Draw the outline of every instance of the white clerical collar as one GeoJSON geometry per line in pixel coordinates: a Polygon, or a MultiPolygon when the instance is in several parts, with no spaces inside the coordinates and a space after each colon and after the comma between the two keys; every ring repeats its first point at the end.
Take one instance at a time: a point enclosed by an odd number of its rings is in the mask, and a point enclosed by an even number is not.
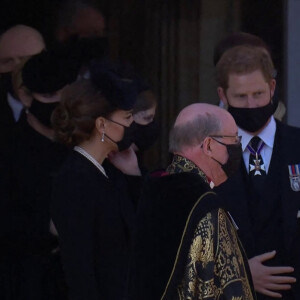
{"type": "MultiPolygon", "coordinates": [[[[271,148],[273,148],[274,144],[275,135],[276,131],[276,124],[275,120],[273,116],[271,116],[271,119],[267,126],[263,129],[263,131],[258,134],[258,135],[265,144],[271,148]]],[[[238,135],[241,135],[242,137],[241,143],[242,145],[242,150],[244,151],[249,143],[253,136],[249,133],[238,127],[238,135]]]]}
{"type": "Polygon", "coordinates": [[[72,149],[77,152],[84,156],[86,158],[96,166],[103,174],[104,175],[107,177],[106,173],[102,165],[87,152],[85,150],[78,146],[76,146],[72,149]]]}
{"type": "Polygon", "coordinates": [[[23,107],[24,107],[22,103],[11,95],[10,93],[7,93],[7,100],[9,105],[12,110],[14,118],[16,122],[19,120],[23,107]]]}

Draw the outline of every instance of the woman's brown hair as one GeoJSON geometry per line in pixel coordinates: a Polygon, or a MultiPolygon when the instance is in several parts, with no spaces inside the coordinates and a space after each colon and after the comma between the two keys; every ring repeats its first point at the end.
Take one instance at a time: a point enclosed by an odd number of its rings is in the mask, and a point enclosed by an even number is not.
{"type": "Polygon", "coordinates": [[[77,145],[84,141],[89,139],[95,127],[95,121],[99,116],[108,117],[113,112],[117,110],[117,108],[112,106],[101,93],[100,91],[96,89],[90,81],[85,79],[81,79],[66,87],[63,92],[61,103],[56,108],[52,114],[51,120],[55,135],[56,140],[69,146],[77,145]]]}

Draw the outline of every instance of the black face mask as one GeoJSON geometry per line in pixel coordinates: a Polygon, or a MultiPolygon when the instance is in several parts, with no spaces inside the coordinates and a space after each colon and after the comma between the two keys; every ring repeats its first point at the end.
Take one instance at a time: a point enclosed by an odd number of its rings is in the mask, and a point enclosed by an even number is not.
{"type": "Polygon", "coordinates": [[[34,99],[33,99],[31,107],[29,109],[30,112],[43,124],[49,127],[51,127],[51,114],[58,104],[58,102],[54,103],[43,103],[34,99]]]}
{"type": "Polygon", "coordinates": [[[278,104],[275,103],[271,100],[266,106],[254,108],[239,108],[233,107],[229,105],[228,110],[228,111],[233,117],[237,125],[241,128],[249,132],[255,132],[262,128],[267,122],[271,116],[272,116],[276,109],[278,104]]]}
{"type": "Polygon", "coordinates": [[[118,151],[120,151],[120,152],[129,148],[133,142],[133,131],[132,122],[131,126],[127,127],[122,124],[112,120],[110,120],[110,121],[123,127],[124,129],[124,134],[122,140],[117,142],[112,139],[107,135],[106,134],[104,135],[118,146],[118,151]]]}
{"type": "Polygon", "coordinates": [[[156,121],[155,120],[150,123],[146,125],[141,125],[134,122],[133,123],[133,131],[134,139],[133,141],[140,151],[143,151],[149,148],[154,144],[158,137],[159,133],[159,127],[156,121]]]}
{"type": "Polygon", "coordinates": [[[235,144],[225,144],[215,139],[214,140],[223,145],[227,148],[228,158],[227,162],[224,164],[213,158],[212,159],[216,161],[216,162],[220,164],[224,172],[228,178],[233,176],[237,171],[239,168],[241,160],[242,154],[242,150],[241,143],[235,144]]]}

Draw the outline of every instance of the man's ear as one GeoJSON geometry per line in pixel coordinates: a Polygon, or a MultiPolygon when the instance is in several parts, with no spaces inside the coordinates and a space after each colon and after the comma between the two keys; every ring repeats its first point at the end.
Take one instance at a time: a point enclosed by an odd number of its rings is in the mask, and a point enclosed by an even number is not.
{"type": "Polygon", "coordinates": [[[210,156],[212,156],[211,144],[211,140],[212,140],[210,137],[206,137],[203,142],[202,144],[202,148],[205,155],[210,156]]]}
{"type": "Polygon", "coordinates": [[[228,103],[225,93],[224,89],[222,87],[218,87],[217,90],[218,95],[220,100],[226,105],[228,105],[228,103]]]}
{"type": "Polygon", "coordinates": [[[272,79],[270,83],[270,87],[271,99],[273,96],[275,91],[276,85],[276,80],[274,79],[272,79]]]}

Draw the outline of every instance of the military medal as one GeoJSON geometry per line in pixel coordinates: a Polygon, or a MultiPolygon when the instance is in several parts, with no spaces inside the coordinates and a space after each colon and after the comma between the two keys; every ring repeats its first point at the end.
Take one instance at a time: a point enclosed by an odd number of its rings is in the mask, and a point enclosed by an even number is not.
{"type": "Polygon", "coordinates": [[[295,164],[297,165],[288,165],[289,173],[289,177],[292,190],[296,192],[299,191],[300,191],[300,164],[295,164]]]}
{"type": "Polygon", "coordinates": [[[261,141],[258,147],[257,151],[256,151],[249,145],[247,145],[247,148],[254,157],[253,158],[253,163],[249,163],[249,172],[253,172],[255,174],[253,174],[254,176],[258,175],[262,175],[262,171],[265,172],[266,172],[265,166],[261,157],[260,154],[264,146],[265,145],[263,141],[261,141]]]}

